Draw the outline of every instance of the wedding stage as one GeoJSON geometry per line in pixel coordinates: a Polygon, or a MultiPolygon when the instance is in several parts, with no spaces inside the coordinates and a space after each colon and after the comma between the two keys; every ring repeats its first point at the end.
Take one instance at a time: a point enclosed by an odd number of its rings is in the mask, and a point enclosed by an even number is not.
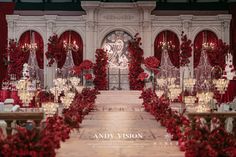
{"type": "Polygon", "coordinates": [[[61,148],[57,152],[57,157],[63,157],[67,156],[74,157],[90,157],[94,156],[101,157],[163,157],[183,157],[185,154],[178,149],[177,141],[171,141],[171,137],[161,125],[157,122],[153,116],[146,112],[141,104],[143,100],[139,99],[141,91],[100,91],[101,93],[96,100],[95,110],[85,117],[82,123],[79,131],[73,131],[69,140],[61,144],[61,148]]]}

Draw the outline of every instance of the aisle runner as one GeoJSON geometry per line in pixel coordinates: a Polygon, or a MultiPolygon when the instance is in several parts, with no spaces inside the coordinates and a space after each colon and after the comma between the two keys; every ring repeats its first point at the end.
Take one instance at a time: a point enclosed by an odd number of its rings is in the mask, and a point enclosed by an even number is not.
{"type": "Polygon", "coordinates": [[[139,95],[139,92],[133,93],[135,92],[128,93],[126,90],[125,95],[125,99],[119,95],[123,94],[119,92],[110,92],[112,93],[105,92],[98,96],[96,106],[97,110],[87,115],[83,121],[79,132],[74,132],[69,140],[61,144],[61,149],[58,150],[57,155],[59,157],[64,157],[68,156],[73,157],[93,157],[91,156],[101,157],[162,157],[166,156],[181,157],[185,155],[181,152],[180,152],[176,142],[170,140],[171,137],[166,133],[165,128],[161,127],[151,115],[143,110],[141,103],[137,104],[139,95]],[[110,101],[110,104],[100,102],[107,96],[110,101]],[[127,103],[119,104],[120,101],[125,101],[126,99],[127,103]],[[131,100],[135,98],[137,100],[131,100]]]}

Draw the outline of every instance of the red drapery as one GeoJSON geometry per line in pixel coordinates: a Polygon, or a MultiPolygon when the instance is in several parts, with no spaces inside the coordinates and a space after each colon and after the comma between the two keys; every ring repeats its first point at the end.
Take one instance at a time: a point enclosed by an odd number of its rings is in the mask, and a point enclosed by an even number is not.
{"type": "Polygon", "coordinates": [[[160,44],[160,42],[173,42],[171,43],[175,46],[172,50],[168,51],[168,54],[171,62],[175,67],[179,68],[180,66],[180,61],[179,63],[180,57],[180,53],[179,49],[180,43],[178,37],[174,32],[166,30],[159,33],[156,38],[154,44],[154,56],[158,58],[161,61],[162,50],[160,44]]]}
{"type": "MultiPolygon", "coordinates": [[[[218,39],[215,33],[212,32],[207,30],[205,30],[200,32],[199,32],[195,38],[194,41],[194,68],[196,68],[199,64],[201,56],[202,49],[202,45],[204,42],[217,44],[218,40],[218,39]]],[[[214,58],[212,58],[208,57],[209,61],[209,62],[213,67],[214,65],[214,58]]]]}
{"type": "Polygon", "coordinates": [[[72,50],[72,53],[74,64],[78,66],[83,60],[83,42],[81,37],[78,33],[74,31],[69,30],[65,32],[60,36],[59,41],[60,48],[61,52],[60,51],[61,55],[61,59],[60,57],[58,64],[58,68],[62,68],[66,60],[66,51],[63,47],[63,41],[66,41],[68,44],[70,40],[70,44],[71,43],[75,42],[78,45],[79,49],[77,52],[72,50]]]}
{"type": "Polygon", "coordinates": [[[1,33],[0,42],[0,74],[0,88],[1,86],[2,80],[4,79],[6,74],[7,68],[5,64],[4,63],[4,54],[6,54],[7,43],[8,35],[8,31],[6,17],[7,13],[8,15],[13,13],[15,5],[15,3],[11,2],[0,2],[0,35],[1,33]]]}

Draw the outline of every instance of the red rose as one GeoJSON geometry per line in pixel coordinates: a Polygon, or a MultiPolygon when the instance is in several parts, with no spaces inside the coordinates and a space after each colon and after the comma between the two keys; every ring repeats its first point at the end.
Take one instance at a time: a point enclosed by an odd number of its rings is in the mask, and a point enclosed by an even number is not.
{"type": "Polygon", "coordinates": [[[92,74],[86,74],[84,75],[86,80],[91,80],[92,78],[92,74]]]}
{"type": "Polygon", "coordinates": [[[148,79],[148,74],[144,72],[143,72],[139,74],[138,79],[142,81],[144,81],[147,77],[148,79]]]}
{"type": "Polygon", "coordinates": [[[156,57],[152,56],[148,57],[144,60],[144,62],[145,66],[149,69],[157,69],[159,67],[160,63],[160,62],[156,57]]]}

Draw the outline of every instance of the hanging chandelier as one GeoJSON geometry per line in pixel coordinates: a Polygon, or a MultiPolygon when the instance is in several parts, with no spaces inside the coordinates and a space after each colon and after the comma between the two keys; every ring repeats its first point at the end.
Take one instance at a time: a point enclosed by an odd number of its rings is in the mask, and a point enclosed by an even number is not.
{"type": "Polygon", "coordinates": [[[203,50],[208,50],[206,51],[213,50],[215,48],[215,44],[211,42],[210,43],[206,42],[205,41],[202,45],[203,50]]]}
{"type": "Polygon", "coordinates": [[[63,46],[66,51],[66,52],[73,51],[78,52],[79,48],[79,47],[76,42],[75,39],[72,43],[71,40],[71,32],[69,32],[69,38],[68,43],[65,39],[63,42],[63,46]]]}
{"type": "Polygon", "coordinates": [[[27,51],[31,52],[35,52],[38,48],[37,43],[35,43],[34,31],[33,33],[30,29],[29,32],[30,30],[30,43],[24,43],[21,48],[23,52],[29,52],[27,51]]]}
{"type": "Polygon", "coordinates": [[[211,51],[215,48],[215,44],[212,42],[207,42],[208,40],[207,36],[207,32],[205,30],[203,33],[203,40],[202,49],[207,51],[211,51]]]}
{"type": "Polygon", "coordinates": [[[173,41],[167,41],[167,32],[166,30],[163,34],[163,41],[161,42],[159,42],[159,44],[162,50],[167,50],[167,51],[171,50],[175,48],[175,45],[171,42],[173,41]]]}
{"type": "Polygon", "coordinates": [[[38,47],[37,48],[37,43],[32,43],[28,44],[30,43],[27,43],[23,44],[21,48],[23,52],[28,52],[28,51],[32,52],[36,51],[38,47]]]}

